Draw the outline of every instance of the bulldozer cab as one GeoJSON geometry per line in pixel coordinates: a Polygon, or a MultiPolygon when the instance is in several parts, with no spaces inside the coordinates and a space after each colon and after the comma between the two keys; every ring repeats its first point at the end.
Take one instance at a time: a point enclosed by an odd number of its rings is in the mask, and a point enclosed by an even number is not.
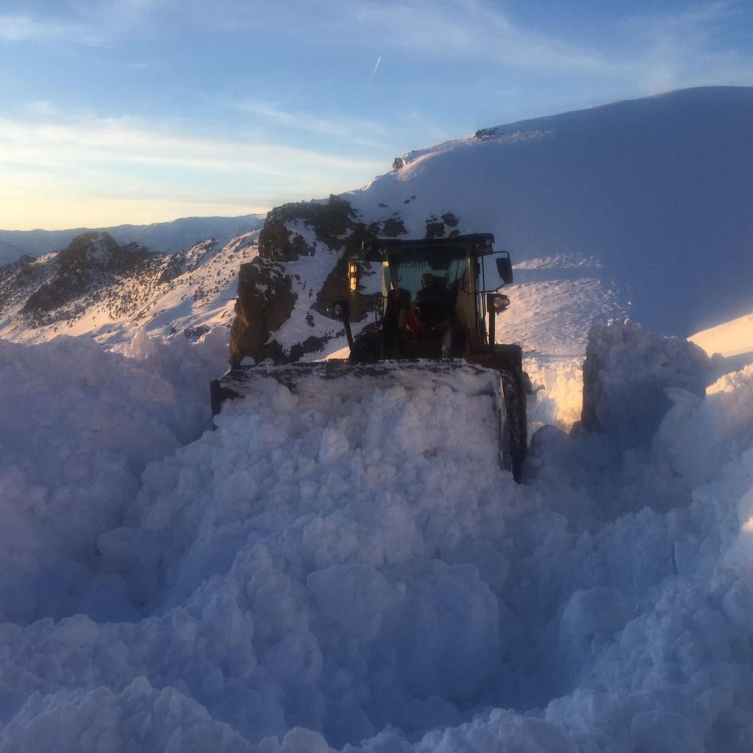
{"type": "MultiPolygon", "coordinates": [[[[494,254],[492,234],[475,234],[449,239],[428,239],[416,241],[382,240],[364,243],[362,254],[355,257],[356,262],[380,263],[381,267],[382,331],[386,347],[383,358],[412,356],[425,357],[460,356],[479,351],[490,344],[490,332],[486,326],[490,301],[486,298],[484,258],[494,254]],[[403,332],[409,342],[400,348],[397,341],[403,332]]],[[[509,265],[509,253],[498,252],[504,264],[498,266],[499,275],[506,281],[512,277],[505,271],[509,265]]]]}

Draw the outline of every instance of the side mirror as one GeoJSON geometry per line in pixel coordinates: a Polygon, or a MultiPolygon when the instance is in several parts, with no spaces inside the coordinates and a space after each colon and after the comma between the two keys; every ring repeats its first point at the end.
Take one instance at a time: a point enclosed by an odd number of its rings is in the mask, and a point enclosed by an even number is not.
{"type": "Polygon", "coordinates": [[[511,258],[503,256],[496,259],[496,263],[499,276],[505,284],[513,284],[513,272],[511,258]]]}
{"type": "Polygon", "coordinates": [[[347,301],[334,301],[327,309],[327,314],[332,318],[342,321],[349,320],[350,314],[350,310],[347,301]]]}
{"type": "Polygon", "coordinates": [[[357,291],[362,271],[361,266],[351,260],[348,264],[348,269],[349,289],[354,292],[357,291]]]}

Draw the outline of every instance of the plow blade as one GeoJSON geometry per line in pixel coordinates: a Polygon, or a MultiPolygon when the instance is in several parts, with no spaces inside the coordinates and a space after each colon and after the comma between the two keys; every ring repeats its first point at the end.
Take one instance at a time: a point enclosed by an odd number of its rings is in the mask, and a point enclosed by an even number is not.
{"type": "MultiPolygon", "coordinates": [[[[357,401],[364,396],[398,387],[407,392],[433,390],[435,395],[448,394],[443,388],[469,396],[490,396],[482,423],[492,427],[489,438],[502,469],[511,471],[518,481],[526,445],[524,397],[514,374],[485,367],[458,359],[437,361],[388,361],[371,364],[353,364],[345,360],[334,360],[277,366],[244,366],[233,369],[211,384],[212,413],[216,416],[227,402],[234,401],[233,411],[244,410],[243,405],[235,402],[249,395],[261,399],[277,385],[282,385],[300,398],[301,404],[306,405],[309,398],[313,405],[327,393],[339,402],[357,401]]],[[[470,430],[484,431],[481,425],[474,427],[456,425],[448,430],[461,434],[470,430]]],[[[442,398],[437,398],[436,411],[443,411],[442,398]]]]}

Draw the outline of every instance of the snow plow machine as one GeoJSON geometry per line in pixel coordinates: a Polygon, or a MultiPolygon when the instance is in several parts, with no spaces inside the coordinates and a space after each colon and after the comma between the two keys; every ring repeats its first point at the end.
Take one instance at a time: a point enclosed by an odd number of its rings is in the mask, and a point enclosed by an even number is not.
{"type": "Polygon", "coordinates": [[[225,402],[256,392],[260,381],[272,378],[295,392],[302,390],[336,389],[346,399],[355,390],[387,389],[398,384],[407,390],[445,386],[471,394],[492,395],[499,443],[498,452],[500,466],[520,481],[527,445],[526,395],[531,385],[522,367],[522,346],[496,343],[496,318],[511,304],[508,297],[499,292],[503,285],[512,283],[513,275],[509,251],[494,251],[494,236],[488,233],[463,235],[452,238],[409,240],[381,239],[364,242],[361,251],[352,254],[348,261],[349,300],[334,301],[327,309],[328,316],[341,322],[350,350],[348,358],[279,365],[233,365],[225,375],[211,383],[212,412],[216,416],[225,402]],[[379,272],[382,292],[373,295],[373,320],[354,336],[350,318],[356,295],[363,309],[362,277],[379,272]],[[487,291],[486,276],[495,276],[498,287],[487,291]],[[496,262],[496,274],[489,275],[486,268],[492,259],[496,262]]]}

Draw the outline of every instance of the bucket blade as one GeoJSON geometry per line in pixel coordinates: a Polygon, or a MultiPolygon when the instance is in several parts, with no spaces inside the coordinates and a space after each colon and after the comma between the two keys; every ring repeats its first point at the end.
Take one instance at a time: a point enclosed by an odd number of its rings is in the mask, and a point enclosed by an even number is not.
{"type": "MultiPolygon", "coordinates": [[[[313,402],[325,391],[335,390],[339,399],[347,401],[372,392],[399,387],[408,391],[444,388],[470,396],[484,395],[492,397],[490,408],[494,415],[489,418],[495,425],[493,441],[500,466],[505,470],[513,470],[505,401],[504,373],[460,359],[435,360],[387,361],[371,364],[353,364],[345,360],[334,360],[273,366],[244,366],[233,369],[211,384],[213,415],[217,415],[225,403],[249,396],[265,394],[277,384],[282,385],[306,402],[306,396],[311,396],[313,402]]],[[[233,407],[233,412],[245,410],[241,404],[233,407]]]]}

